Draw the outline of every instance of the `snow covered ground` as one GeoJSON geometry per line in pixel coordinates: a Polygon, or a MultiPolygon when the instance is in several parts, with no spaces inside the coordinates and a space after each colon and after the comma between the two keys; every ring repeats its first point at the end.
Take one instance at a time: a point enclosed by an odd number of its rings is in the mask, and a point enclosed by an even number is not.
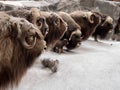
{"type": "Polygon", "coordinates": [[[28,71],[17,88],[14,88],[14,90],[120,90],[120,42],[110,41],[106,41],[96,42],[90,39],[82,43],[82,44],[80,47],[73,50],[69,52],[66,52],[60,55],[49,51],[46,52],[40,57],[38,59],[35,63],[28,71]],[[40,58],[48,58],[48,57],[52,59],[58,59],[60,62],[58,70],[58,72],[53,74],[49,69],[46,69],[42,68],[42,66],[40,62],[40,58]]]}

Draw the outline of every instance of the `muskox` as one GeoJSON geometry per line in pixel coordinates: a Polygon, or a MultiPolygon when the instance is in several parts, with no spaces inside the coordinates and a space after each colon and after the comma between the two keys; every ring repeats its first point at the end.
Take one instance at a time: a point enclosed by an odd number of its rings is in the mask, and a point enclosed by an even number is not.
{"type": "Polygon", "coordinates": [[[24,9],[16,10],[6,11],[6,13],[15,17],[19,17],[27,19],[28,21],[35,25],[35,27],[36,27],[40,30],[41,30],[42,33],[44,37],[47,35],[49,28],[48,30],[48,26],[46,22],[45,18],[42,14],[40,10],[36,8],[32,8],[29,10],[24,9]]]}
{"type": "Polygon", "coordinates": [[[71,13],[70,12],[71,17],[76,21],[76,23],[80,25],[82,34],[81,37],[82,35],[82,40],[87,40],[94,32],[96,28],[99,24],[101,21],[101,17],[95,13],[94,13],[90,11],[75,11],[71,13]]]}
{"type": "Polygon", "coordinates": [[[109,16],[96,12],[94,13],[98,14],[101,18],[101,23],[99,24],[95,30],[95,32],[91,35],[93,36],[95,41],[99,41],[96,39],[99,37],[101,39],[105,39],[109,32],[111,32],[113,28],[113,19],[109,16]]]}
{"type": "Polygon", "coordinates": [[[64,12],[58,12],[58,13],[67,24],[67,28],[68,26],[67,30],[61,39],[62,40],[67,39],[68,40],[68,44],[66,46],[68,50],[75,48],[77,45],[77,44],[81,42],[81,30],[80,26],[76,23],[68,13],[64,12]]]}
{"type": "Polygon", "coordinates": [[[69,43],[67,39],[62,39],[64,40],[58,40],[55,44],[53,48],[53,51],[58,53],[62,53],[63,51],[63,47],[67,45],[69,43]]]}
{"type": "Polygon", "coordinates": [[[42,13],[46,19],[47,25],[48,23],[49,29],[47,36],[46,34],[45,40],[47,44],[48,47],[53,47],[53,46],[57,40],[61,39],[66,31],[67,29],[67,24],[57,13],[51,12],[42,12],[42,13]]]}
{"type": "Polygon", "coordinates": [[[1,12],[0,15],[0,90],[3,90],[9,86],[13,87],[13,85],[18,85],[22,77],[30,66],[34,63],[35,59],[40,55],[46,46],[46,44],[44,40],[44,38],[42,34],[33,24],[29,23],[26,19],[22,18],[18,18],[12,17],[6,14],[1,12]]]}

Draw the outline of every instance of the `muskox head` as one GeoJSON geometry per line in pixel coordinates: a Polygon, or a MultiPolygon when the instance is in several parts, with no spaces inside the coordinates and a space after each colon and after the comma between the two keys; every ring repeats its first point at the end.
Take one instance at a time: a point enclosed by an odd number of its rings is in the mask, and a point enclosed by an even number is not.
{"type": "Polygon", "coordinates": [[[46,46],[45,43],[43,36],[39,30],[33,26],[34,25],[30,23],[26,20],[22,18],[17,18],[11,17],[5,14],[1,14],[0,12],[0,89],[3,90],[9,86],[13,86],[15,84],[17,85],[21,79],[21,78],[28,68],[32,65],[35,60],[41,53],[46,46]]]}
{"type": "Polygon", "coordinates": [[[31,17],[30,15],[31,19],[31,22],[39,29],[40,29],[44,37],[47,35],[49,28],[46,22],[46,20],[44,16],[43,16],[41,11],[40,10],[36,8],[32,8],[31,11],[31,17]]]}
{"type": "Polygon", "coordinates": [[[49,31],[47,35],[46,36],[45,40],[47,43],[47,45],[54,44],[54,42],[55,42],[61,38],[63,36],[67,29],[67,24],[58,14],[51,12],[44,12],[44,14],[46,18],[47,23],[49,26],[49,31]]]}
{"type": "Polygon", "coordinates": [[[32,8],[29,10],[23,9],[19,10],[15,10],[7,11],[6,13],[15,17],[19,17],[27,19],[27,20],[33,24],[34,24],[34,26],[38,28],[42,33],[44,37],[45,37],[48,32],[48,26],[46,22],[45,18],[42,14],[40,10],[36,8],[32,8]]]}
{"type": "Polygon", "coordinates": [[[82,40],[84,40],[88,39],[91,34],[92,36],[92,34],[95,30],[95,29],[101,21],[101,20],[100,16],[90,11],[77,11],[73,12],[70,14],[72,18],[76,21],[76,23],[80,25],[82,34],[82,40]]]}

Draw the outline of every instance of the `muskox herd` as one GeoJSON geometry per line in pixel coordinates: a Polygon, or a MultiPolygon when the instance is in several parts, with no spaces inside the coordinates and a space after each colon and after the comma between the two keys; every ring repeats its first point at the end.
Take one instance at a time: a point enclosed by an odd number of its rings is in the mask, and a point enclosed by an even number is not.
{"type": "MultiPolygon", "coordinates": [[[[74,49],[75,48],[80,45],[82,41],[86,40],[91,36],[93,36],[96,41],[98,41],[98,37],[102,39],[106,37],[109,32],[113,29],[113,19],[109,16],[103,14],[99,12],[91,11],[75,11],[71,13],[61,12],[52,12],[42,11],[36,8],[31,8],[30,10],[24,9],[7,11],[3,12],[0,12],[0,89],[4,90],[6,88],[10,86],[17,85],[28,68],[33,64],[37,57],[41,55],[42,51],[47,48],[51,48],[53,52],[61,53],[64,51],[63,47],[64,47],[68,50],[74,49]]],[[[50,61],[46,59],[41,62],[43,63],[45,67],[49,67],[52,71],[56,71],[57,69],[56,65],[58,64],[58,60],[54,61],[50,61]],[[52,67],[55,66],[55,68],[52,67]]]]}

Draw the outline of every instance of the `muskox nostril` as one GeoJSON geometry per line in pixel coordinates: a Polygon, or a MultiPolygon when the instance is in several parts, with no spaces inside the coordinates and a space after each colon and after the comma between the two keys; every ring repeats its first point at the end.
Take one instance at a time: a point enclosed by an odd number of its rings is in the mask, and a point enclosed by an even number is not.
{"type": "Polygon", "coordinates": [[[48,28],[45,28],[44,31],[47,32],[48,30],[48,28]]]}
{"type": "Polygon", "coordinates": [[[48,33],[48,28],[47,27],[43,29],[42,34],[45,35],[48,33]]]}
{"type": "Polygon", "coordinates": [[[48,46],[44,47],[44,50],[48,49],[47,48],[47,47],[48,46]]]}

